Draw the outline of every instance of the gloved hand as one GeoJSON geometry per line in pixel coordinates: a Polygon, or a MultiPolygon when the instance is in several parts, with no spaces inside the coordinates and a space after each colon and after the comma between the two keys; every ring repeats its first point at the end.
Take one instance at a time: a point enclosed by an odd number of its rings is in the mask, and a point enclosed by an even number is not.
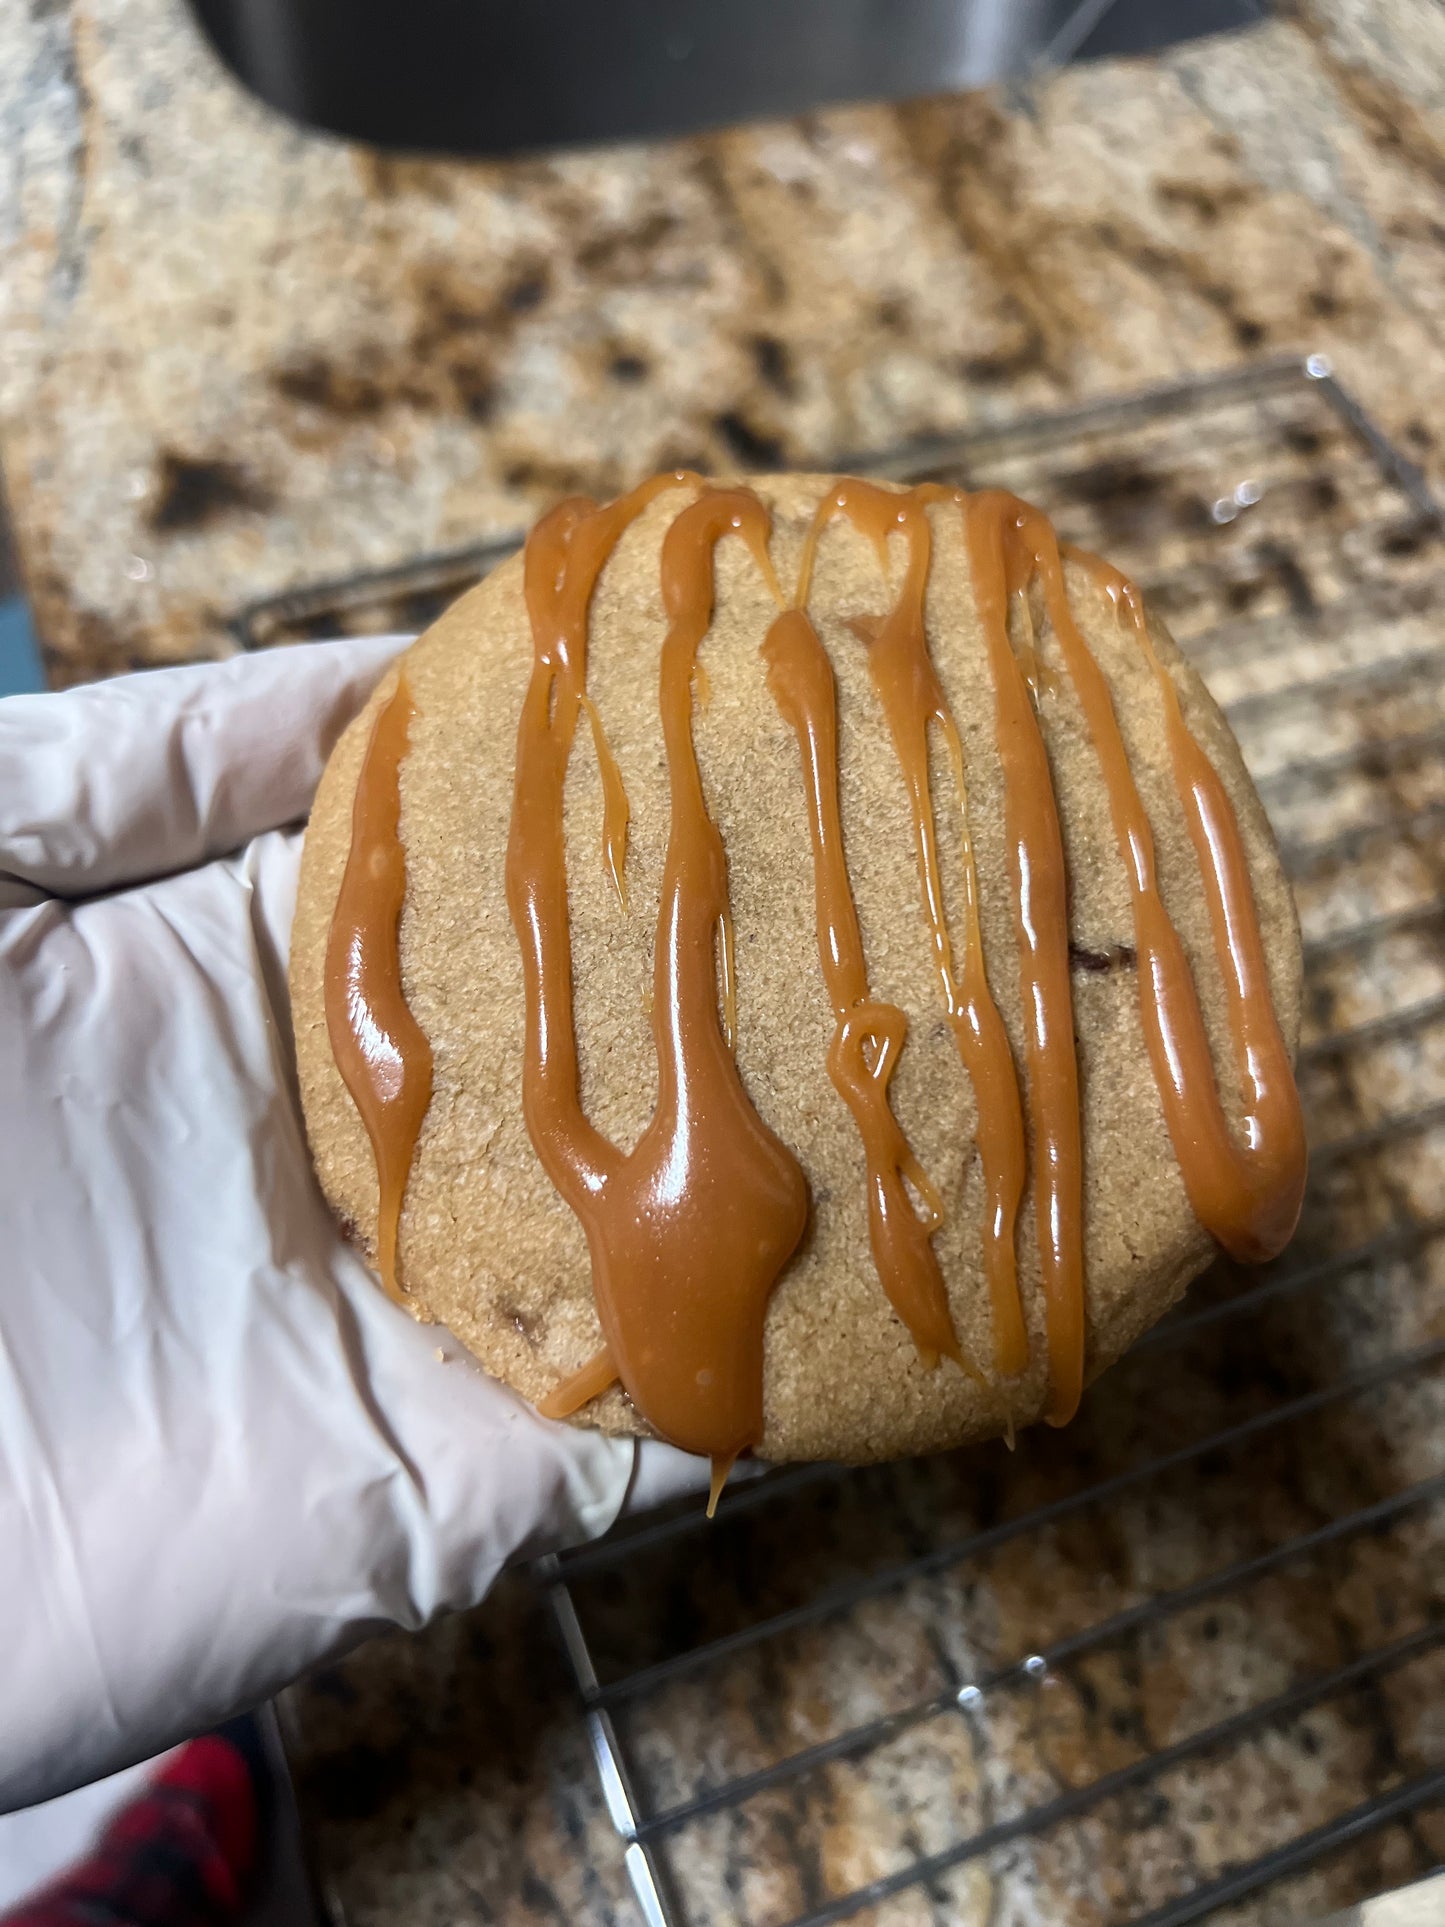
{"type": "Polygon", "coordinates": [[[394,1307],[339,1232],[312,1173],[296,1097],[285,970],[303,818],[330,747],[400,643],[387,639],[314,645],[0,703],[0,1665],[0,1809],[42,1799],[147,1755],[264,1697],[309,1665],[387,1623],[407,1627],[480,1599],[507,1559],[599,1534],[632,1499],[707,1483],[701,1461],[548,1423],[472,1363],[449,1336],[394,1307]]]}

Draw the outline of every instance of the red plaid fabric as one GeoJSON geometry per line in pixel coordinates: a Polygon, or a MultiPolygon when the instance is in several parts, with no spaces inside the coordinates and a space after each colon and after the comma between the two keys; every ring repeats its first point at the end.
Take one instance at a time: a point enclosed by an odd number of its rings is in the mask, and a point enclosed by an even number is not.
{"type": "Polygon", "coordinates": [[[221,1927],[238,1919],[258,1845],[257,1785],[244,1751],[229,1738],[215,1733],[187,1744],[162,1770],[139,1797],[120,1811],[106,1828],[89,1857],[15,1911],[0,1917],[0,1927],[221,1927]]]}

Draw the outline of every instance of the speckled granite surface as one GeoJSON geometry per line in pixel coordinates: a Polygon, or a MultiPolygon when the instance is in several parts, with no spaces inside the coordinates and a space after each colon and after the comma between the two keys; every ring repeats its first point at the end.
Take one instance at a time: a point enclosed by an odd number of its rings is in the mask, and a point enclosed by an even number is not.
{"type": "MultiPolygon", "coordinates": [[[[1402,448],[1445,485],[1445,13],[1429,0],[1321,0],[1247,38],[1056,76],[1010,110],[994,95],[843,112],[676,145],[501,167],[380,161],[280,126],[223,79],[166,0],[14,0],[0,11],[0,443],[23,563],[57,681],[225,649],[225,614],[265,592],[509,531],[559,489],[606,488],[659,463],[807,462],[1302,348],[1324,349],[1402,448]]],[[[1132,1922],[1194,1883],[1441,1763],[1441,1513],[1428,1496],[1203,1602],[1145,1619],[1034,1673],[1007,1670],[1024,1656],[1445,1471],[1445,1391],[1433,1363],[1278,1426],[857,1604],[683,1670],[617,1716],[646,1811],[665,1811],[867,1721],[1000,1675],[978,1702],[921,1717],[868,1751],[785,1774],[745,1803],[680,1822],[658,1849],[681,1921],[783,1923],[987,1825],[999,1825],[1390,1640],[1418,1640],[1394,1666],[1091,1804],[1037,1837],[1027,1828],[856,1917],[880,1923],[1132,1922]]],[[[1379,1261],[1141,1353],[1101,1385],[1069,1433],[809,1488],[578,1583],[578,1602],[607,1678],[703,1644],[898,1559],[908,1559],[1445,1336],[1445,1251],[1411,1227],[1445,1198],[1442,1127],[1386,1130],[1389,1118],[1445,1100],[1441,925],[1442,677],[1430,658],[1443,557],[1367,480],[1352,440],[1250,405],[1203,436],[1129,429],[1130,468],[1096,450],[1057,480],[1060,520],[1142,566],[1227,702],[1295,861],[1311,962],[1306,1093],[1316,1142],[1358,1138],[1350,1157],[1323,1160],[1294,1264],[1383,1237],[1379,1261]],[[1409,828],[1319,862],[1309,848],[1386,814],[1409,828]],[[1264,493],[1221,532],[1207,505],[1249,479],[1264,493]],[[1272,686],[1339,673],[1337,691],[1272,707],[1272,686]],[[1372,658],[1402,664],[1376,687],[1347,679],[1372,658]],[[1306,781],[1280,773],[1298,755],[1336,760],[1306,781]],[[1426,747],[1403,758],[1377,749],[1404,732],[1426,747]]],[[[363,1650],[295,1696],[297,1774],[327,1883],[354,1927],[637,1919],[574,1697],[533,1585],[515,1577],[475,1615],[363,1650]]],[[[1438,1813],[1393,1824],[1219,1918],[1251,1924],[1296,1919],[1407,1878],[1445,1854],[1438,1813]]],[[[1226,1307],[1241,1281],[1217,1275],[1194,1304],[1226,1307]]]]}
{"type": "Polygon", "coordinates": [[[170,0],[14,0],[0,12],[0,442],[25,571],[57,680],[222,649],[222,615],[265,591],[511,530],[558,490],[604,488],[662,464],[798,463],[1300,345],[1330,350],[1387,424],[1433,464],[1445,396],[1445,258],[1439,217],[1445,171],[1445,17],[1432,0],[1323,0],[1244,39],[1194,44],[1162,59],[1073,70],[1038,87],[1027,113],[984,95],[844,112],[699,140],[517,164],[464,166],[384,160],[288,129],[224,78],[170,0]]]}

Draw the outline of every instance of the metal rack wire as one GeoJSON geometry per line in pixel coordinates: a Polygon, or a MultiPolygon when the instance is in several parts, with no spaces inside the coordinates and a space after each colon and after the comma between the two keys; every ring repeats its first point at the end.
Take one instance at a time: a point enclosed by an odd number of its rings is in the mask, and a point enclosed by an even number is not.
{"type": "Polygon", "coordinates": [[[726,1919],[798,1927],[848,1920],[985,1920],[1016,1890],[1100,1923],[1177,1927],[1227,1909],[1236,1921],[1343,1903],[1445,1858],[1445,1734],[1428,1710],[1444,1701],[1441,1512],[1445,1473],[1445,644],[1431,630],[1445,558],[1439,515],[1420,474],[1313,355],[851,465],[887,475],[1001,482],[1043,503],[1068,537],[1104,549],[1142,580],[1228,711],[1274,820],[1306,934],[1306,1030],[1300,1072],[1313,1137],[1309,1201],[1293,1252],[1260,1273],[1222,1264],[1092,1392],[1073,1430],[901,1468],[789,1467],[728,1491],[711,1528],[695,1506],[634,1522],[602,1544],[546,1561],[540,1571],[578,1684],[606,1803],[648,1927],[726,1919]]]}

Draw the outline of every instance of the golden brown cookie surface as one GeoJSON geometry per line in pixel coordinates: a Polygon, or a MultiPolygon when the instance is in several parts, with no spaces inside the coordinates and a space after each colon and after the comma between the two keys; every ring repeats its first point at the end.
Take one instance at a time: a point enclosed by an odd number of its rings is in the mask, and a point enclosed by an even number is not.
{"type": "MultiPolygon", "coordinates": [[[[401,951],[406,999],[434,1054],[434,1089],[406,1196],[399,1247],[403,1283],[498,1375],[537,1398],[596,1351],[600,1341],[583,1231],[540,1167],[522,1116],[523,976],[504,886],[517,725],[533,653],[518,559],[467,596],[407,654],[404,670],[416,710],[401,776],[401,834],[408,878],[401,951]]],[[[818,956],[814,866],[798,741],[768,687],[760,651],[778,610],[743,542],[723,539],[716,552],[717,609],[698,658],[693,727],[707,804],[723,835],[735,936],[738,1070],[754,1108],[802,1166],[812,1197],[806,1231],[772,1298],[766,1327],[764,1452],[776,1457],[875,1457],[945,1445],[1034,1417],[1045,1397],[1045,1338],[1031,1176],[1015,1238],[1031,1365],[1019,1379],[981,1387],[948,1362],[929,1372],[883,1292],[871,1251],[860,1134],[826,1071],[835,1018],[818,956]]],[[[1058,643],[1042,613],[1038,713],[1058,802],[1069,882],[1072,999],[1082,1104],[1088,1375],[1104,1367],[1170,1303],[1212,1250],[1186,1198],[1141,1029],[1133,913],[1099,760],[1058,643]]],[[[987,1367],[996,1337],[982,1258],[985,1200],[974,1091],[945,1015],[921,903],[907,790],[869,668],[867,637],[894,604],[905,559],[896,536],[886,580],[872,544],[840,517],[821,533],[807,608],[837,677],[843,834],[872,995],[907,1012],[910,1032],[891,1087],[896,1115],[946,1214],[934,1241],[962,1348],[987,1367]]],[[[568,770],[566,820],[574,985],[584,1105],[596,1128],[625,1151],[639,1138],[657,1098],[648,1004],[669,807],[656,674],[665,621],[658,579],[662,541],[689,492],[665,493],[622,535],[592,604],[587,682],[626,782],[632,813],[626,915],[619,910],[601,854],[602,786],[590,734],[580,731],[568,770]]],[[[992,678],[958,509],[929,507],[932,548],[926,603],[929,649],[963,746],[987,979],[1021,1069],[1028,1059],[992,678]]],[[[339,746],[321,787],[307,840],[293,944],[293,997],[307,1126],[327,1195],[371,1244],[378,1196],[371,1146],[331,1056],[322,994],[327,936],[349,847],[357,772],[393,674],[339,746]]],[[[1078,627],[1104,673],[1154,841],[1162,895],[1192,964],[1227,1113],[1237,1129],[1241,1110],[1218,963],[1165,734],[1165,704],[1138,642],[1086,569],[1070,564],[1066,583],[1078,627]]],[[[1261,812],[1224,723],[1166,638],[1157,636],[1193,730],[1227,789],[1246,846],[1278,1010],[1291,1047],[1298,1022],[1299,954],[1293,911],[1261,812]]],[[[772,510],[771,554],[780,580],[791,585],[825,479],[789,476],[751,484],[772,510]]],[[[961,824],[945,742],[931,736],[940,868],[951,920],[961,905],[961,824]]],[[[614,1390],[585,1415],[612,1429],[634,1429],[632,1409],[614,1390]]]]}

